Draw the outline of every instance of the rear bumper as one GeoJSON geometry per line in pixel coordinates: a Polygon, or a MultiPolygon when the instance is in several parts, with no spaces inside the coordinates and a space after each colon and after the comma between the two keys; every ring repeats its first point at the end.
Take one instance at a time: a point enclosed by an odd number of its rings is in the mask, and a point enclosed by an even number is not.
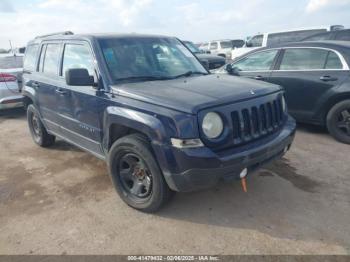
{"type": "Polygon", "coordinates": [[[259,168],[265,164],[275,159],[283,156],[286,151],[290,148],[294,138],[296,126],[294,119],[289,118],[282,130],[272,136],[252,144],[234,149],[227,150],[223,152],[216,153],[205,147],[192,149],[181,149],[171,148],[171,162],[178,166],[169,166],[163,171],[166,180],[170,188],[176,191],[192,191],[207,188],[213,186],[221,179],[227,180],[238,179],[241,171],[246,167],[249,173],[259,168]]]}
{"type": "Polygon", "coordinates": [[[23,96],[21,95],[17,95],[15,96],[9,96],[2,98],[0,98],[0,110],[5,109],[9,109],[14,108],[23,107],[23,96]]]}

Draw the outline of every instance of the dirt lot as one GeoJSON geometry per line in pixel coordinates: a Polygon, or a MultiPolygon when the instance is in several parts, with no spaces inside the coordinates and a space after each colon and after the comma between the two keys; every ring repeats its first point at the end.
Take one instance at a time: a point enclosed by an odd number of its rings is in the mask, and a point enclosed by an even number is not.
{"type": "Polygon", "coordinates": [[[293,148],[284,159],[251,176],[248,182],[248,194],[243,194],[239,183],[221,184],[210,190],[195,193],[177,194],[171,203],[155,215],[149,215],[138,212],[126,206],[116,194],[107,173],[105,163],[60,140],[52,149],[43,149],[35,145],[31,140],[23,111],[13,111],[0,115],[0,254],[183,254],[350,254],[350,147],[335,141],[326,133],[318,128],[307,126],[299,127],[293,148]]]}

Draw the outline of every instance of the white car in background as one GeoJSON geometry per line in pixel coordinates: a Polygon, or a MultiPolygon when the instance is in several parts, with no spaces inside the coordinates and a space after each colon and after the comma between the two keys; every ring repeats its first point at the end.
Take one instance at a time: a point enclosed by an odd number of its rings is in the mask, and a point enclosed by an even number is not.
{"type": "Polygon", "coordinates": [[[237,39],[233,40],[225,39],[227,40],[214,40],[207,43],[202,44],[199,48],[201,50],[206,53],[209,53],[215,55],[221,56],[227,59],[231,59],[231,52],[233,49],[242,47],[245,43],[245,41],[241,39],[237,39]]]}
{"type": "Polygon", "coordinates": [[[238,48],[231,51],[231,59],[233,60],[249,52],[262,47],[267,47],[276,44],[286,43],[291,42],[297,42],[302,40],[307,37],[317,34],[329,31],[341,30],[345,27],[341,25],[332,25],[330,26],[299,29],[283,31],[275,32],[261,33],[253,36],[249,38],[249,39],[242,48],[238,48]]]}
{"type": "Polygon", "coordinates": [[[23,54],[17,54],[9,53],[7,54],[0,54],[0,110],[21,107],[23,106],[23,97],[21,94],[22,83],[23,63],[23,54]]]}

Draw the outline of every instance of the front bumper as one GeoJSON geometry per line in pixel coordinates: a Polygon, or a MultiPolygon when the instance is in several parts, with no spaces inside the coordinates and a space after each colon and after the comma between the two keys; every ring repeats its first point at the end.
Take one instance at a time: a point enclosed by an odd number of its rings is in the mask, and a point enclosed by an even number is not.
{"type": "Polygon", "coordinates": [[[23,96],[21,95],[17,95],[15,96],[9,96],[2,98],[0,98],[0,110],[7,109],[23,107],[23,96]]]}
{"type": "Polygon", "coordinates": [[[187,149],[181,149],[169,147],[166,154],[167,166],[161,166],[163,173],[168,184],[171,189],[184,192],[197,190],[207,188],[215,185],[220,179],[229,180],[239,178],[239,174],[244,168],[248,168],[248,174],[265,164],[275,159],[283,156],[286,151],[290,148],[294,138],[296,127],[295,120],[289,117],[282,129],[276,133],[270,136],[255,142],[246,145],[216,153],[206,147],[187,149]]]}

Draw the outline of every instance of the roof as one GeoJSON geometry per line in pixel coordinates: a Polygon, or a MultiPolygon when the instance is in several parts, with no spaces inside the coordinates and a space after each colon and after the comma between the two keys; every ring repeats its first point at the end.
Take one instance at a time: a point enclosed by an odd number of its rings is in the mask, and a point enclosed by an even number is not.
{"type": "Polygon", "coordinates": [[[110,33],[96,33],[94,34],[57,34],[45,36],[39,36],[29,42],[30,43],[40,42],[44,40],[79,40],[83,39],[88,40],[94,39],[115,38],[173,38],[169,36],[157,35],[140,34],[132,33],[126,33],[122,34],[110,33]]]}

